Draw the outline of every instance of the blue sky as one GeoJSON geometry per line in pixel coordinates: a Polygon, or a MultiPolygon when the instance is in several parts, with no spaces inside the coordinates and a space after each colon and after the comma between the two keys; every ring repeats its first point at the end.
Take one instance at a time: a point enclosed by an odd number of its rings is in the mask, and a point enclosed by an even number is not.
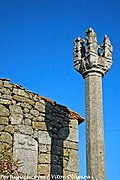
{"type": "MultiPolygon", "coordinates": [[[[83,1],[77,0],[0,0],[0,77],[10,78],[12,83],[21,84],[23,87],[39,94],[50,98],[61,104],[65,105],[73,110],[78,112],[81,116],[85,117],[85,100],[84,81],[80,75],[73,69],[73,41],[78,35],[85,39],[85,31],[91,26],[97,34],[98,42],[100,44],[102,43],[104,34],[107,34],[110,38],[114,48],[113,57],[113,65],[111,69],[103,79],[103,94],[105,135],[106,167],[107,180],[119,180],[120,178],[119,168],[120,156],[119,154],[120,150],[120,92],[120,39],[120,0],[94,0],[90,1],[86,0],[83,1]]],[[[85,122],[79,127],[80,141],[80,150],[81,162],[80,167],[81,175],[85,175],[85,122]]]]}

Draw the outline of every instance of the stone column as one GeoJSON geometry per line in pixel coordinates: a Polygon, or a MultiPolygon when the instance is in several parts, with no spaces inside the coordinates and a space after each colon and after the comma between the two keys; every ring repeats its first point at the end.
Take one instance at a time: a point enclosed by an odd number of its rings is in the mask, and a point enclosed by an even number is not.
{"type": "Polygon", "coordinates": [[[108,37],[105,34],[103,43],[100,47],[97,43],[96,33],[94,32],[92,28],[89,28],[86,32],[86,36],[85,40],[84,40],[79,37],[74,41],[75,46],[74,49],[74,66],[77,71],[82,75],[85,80],[86,94],[86,158],[87,172],[87,176],[89,176],[94,180],[105,180],[106,178],[105,172],[104,151],[104,133],[103,120],[102,99],[102,77],[107,73],[110,68],[112,64],[112,46],[108,37]]]}

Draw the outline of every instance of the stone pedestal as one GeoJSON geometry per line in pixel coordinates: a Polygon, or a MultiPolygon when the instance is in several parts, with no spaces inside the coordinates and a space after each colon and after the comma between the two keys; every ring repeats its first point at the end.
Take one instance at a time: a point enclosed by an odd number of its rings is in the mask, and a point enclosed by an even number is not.
{"type": "Polygon", "coordinates": [[[84,40],[79,37],[74,41],[75,46],[74,49],[74,66],[77,71],[82,75],[85,80],[85,87],[86,87],[85,91],[86,95],[86,158],[87,172],[87,176],[89,176],[94,180],[104,180],[106,179],[105,172],[104,151],[104,133],[103,120],[102,99],[102,78],[107,72],[110,68],[112,64],[112,46],[108,37],[105,34],[104,40],[102,45],[100,47],[97,43],[96,33],[92,30],[94,29],[89,28],[86,32],[86,36],[85,40],[84,40]]]}

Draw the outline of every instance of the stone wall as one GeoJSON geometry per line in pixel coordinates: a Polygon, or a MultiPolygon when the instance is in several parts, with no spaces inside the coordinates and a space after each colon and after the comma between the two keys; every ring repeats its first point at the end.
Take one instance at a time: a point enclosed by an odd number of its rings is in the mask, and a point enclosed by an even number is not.
{"type": "Polygon", "coordinates": [[[58,104],[56,102],[29,91],[19,85],[9,83],[11,82],[7,79],[2,79],[1,77],[0,82],[0,149],[12,144],[12,148],[8,153],[12,154],[13,159],[15,162],[18,158],[22,164],[20,168],[19,166],[19,171],[23,173],[24,175],[49,177],[48,179],[55,179],[55,174],[65,178],[60,179],[73,179],[73,176],[78,176],[79,169],[78,164],[78,124],[82,123],[83,119],[76,113],[70,110],[66,107],[58,104]]]}

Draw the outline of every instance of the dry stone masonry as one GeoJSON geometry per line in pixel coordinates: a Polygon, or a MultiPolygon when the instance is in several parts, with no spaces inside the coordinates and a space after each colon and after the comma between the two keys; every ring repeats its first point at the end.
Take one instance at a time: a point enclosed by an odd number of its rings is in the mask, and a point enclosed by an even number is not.
{"type": "MultiPolygon", "coordinates": [[[[78,159],[78,124],[82,123],[83,119],[76,113],[70,110],[66,107],[58,104],[56,102],[29,91],[19,85],[9,83],[11,82],[7,79],[2,79],[1,77],[0,82],[0,149],[1,149],[12,144],[12,148],[9,152],[15,162],[18,158],[21,164],[18,171],[25,175],[36,176],[44,177],[44,179],[55,179],[55,176],[60,176],[63,180],[70,179],[77,178],[79,170],[78,159]]],[[[0,157],[0,163],[4,160],[0,157]]],[[[0,169],[3,165],[0,164],[0,169]]]]}
{"type": "Polygon", "coordinates": [[[86,90],[86,151],[87,163],[86,161],[87,167],[87,176],[89,176],[94,180],[105,180],[106,178],[105,173],[104,152],[104,137],[103,120],[102,99],[102,77],[107,73],[110,68],[112,64],[112,46],[110,42],[110,39],[105,34],[103,43],[100,47],[97,43],[97,41],[96,34],[92,28],[89,28],[86,32],[86,36],[85,40],[79,37],[74,41],[75,46],[74,47],[74,68],[85,78],[86,90]]]}

